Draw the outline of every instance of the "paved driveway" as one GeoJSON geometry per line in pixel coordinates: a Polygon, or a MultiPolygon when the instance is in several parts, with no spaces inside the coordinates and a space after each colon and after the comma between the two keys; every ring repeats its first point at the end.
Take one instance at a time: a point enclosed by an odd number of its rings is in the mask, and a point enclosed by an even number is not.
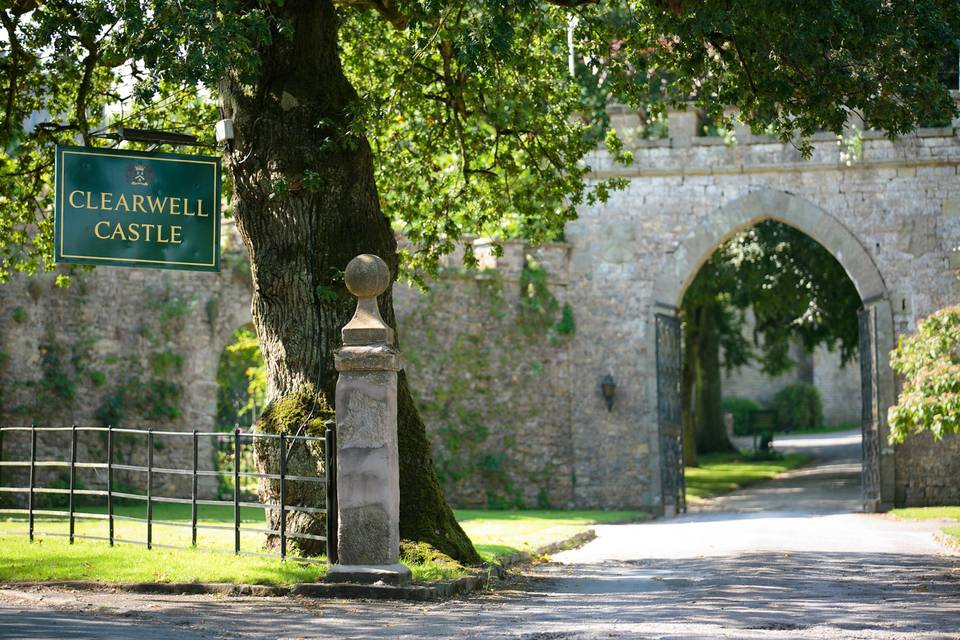
{"type": "MultiPolygon", "coordinates": [[[[769,482],[713,499],[703,505],[691,506],[690,512],[774,512],[783,511],[809,513],[850,513],[862,510],[861,487],[861,434],[859,429],[828,434],[800,436],[778,436],[774,443],[776,449],[788,453],[803,453],[815,459],[815,464],[784,473],[774,482],[769,482]]],[[[750,438],[736,438],[736,444],[745,449],[750,447],[750,438]]]]}
{"type": "MultiPolygon", "coordinates": [[[[425,605],[285,599],[215,598],[204,596],[162,597],[140,595],[0,592],[0,637],[40,639],[84,638],[136,640],[222,638],[521,638],[532,640],[580,638],[905,639],[960,639],[960,571],[957,560],[933,538],[938,524],[898,522],[884,516],[843,512],[842,503],[814,511],[815,500],[788,502],[787,496],[822,490],[825,497],[838,490],[823,487],[835,473],[813,469],[741,493],[726,500],[727,509],[743,506],[742,512],[703,512],[651,523],[597,527],[598,538],[581,549],[555,555],[556,564],[542,565],[503,589],[462,600],[425,605]],[[801,493],[782,490],[804,484],[801,493]],[[777,510],[758,511],[765,503],[777,510]]],[[[826,453],[822,468],[844,464],[843,456],[826,453]]]]}

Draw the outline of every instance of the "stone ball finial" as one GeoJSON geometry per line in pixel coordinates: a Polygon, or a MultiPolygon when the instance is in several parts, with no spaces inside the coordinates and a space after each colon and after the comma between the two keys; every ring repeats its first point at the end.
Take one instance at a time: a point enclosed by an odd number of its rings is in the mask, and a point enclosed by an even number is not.
{"type": "Polygon", "coordinates": [[[351,260],[348,264],[345,271],[345,283],[349,291],[359,298],[374,298],[382,294],[390,286],[391,276],[388,266],[380,257],[370,254],[361,254],[351,260]]]}

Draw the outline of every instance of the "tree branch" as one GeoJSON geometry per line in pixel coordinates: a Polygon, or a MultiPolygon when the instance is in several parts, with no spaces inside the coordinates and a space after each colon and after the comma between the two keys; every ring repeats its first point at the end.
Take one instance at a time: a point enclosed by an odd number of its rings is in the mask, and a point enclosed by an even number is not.
{"type": "Polygon", "coordinates": [[[406,29],[413,16],[404,14],[397,10],[392,0],[334,0],[334,3],[345,6],[350,6],[362,9],[374,9],[380,13],[388,22],[398,30],[402,30],[406,29]]]}
{"type": "Polygon", "coordinates": [[[599,0],[546,0],[548,4],[568,8],[573,8],[582,7],[582,6],[599,4],[599,0]]]}
{"type": "Polygon", "coordinates": [[[3,121],[4,145],[11,138],[14,120],[13,113],[18,89],[19,75],[19,61],[23,54],[19,39],[16,33],[17,22],[8,15],[7,11],[3,9],[0,13],[0,21],[7,32],[7,36],[11,47],[10,62],[8,69],[8,89],[3,121]]]}
{"type": "Polygon", "coordinates": [[[77,93],[75,108],[77,123],[85,145],[89,145],[89,125],[86,110],[86,105],[87,99],[91,86],[93,73],[96,67],[99,54],[97,43],[91,38],[82,43],[89,53],[84,58],[82,63],[83,67],[83,73],[77,93]]]}

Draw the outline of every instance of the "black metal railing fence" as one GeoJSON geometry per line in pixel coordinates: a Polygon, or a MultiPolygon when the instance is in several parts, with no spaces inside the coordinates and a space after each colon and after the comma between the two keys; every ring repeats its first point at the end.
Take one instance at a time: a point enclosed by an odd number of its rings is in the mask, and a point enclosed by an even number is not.
{"type": "MultiPolygon", "coordinates": [[[[26,509],[0,505],[0,516],[27,516],[27,537],[34,542],[37,518],[67,518],[68,533],[42,531],[43,535],[68,537],[71,544],[77,539],[106,541],[112,546],[116,543],[139,544],[151,548],[189,549],[197,547],[198,530],[233,530],[233,553],[314,562],[318,559],[288,554],[288,540],[299,539],[325,542],[327,549],[327,563],[337,564],[336,431],[330,422],[323,436],[253,433],[235,429],[232,433],[96,427],[0,427],[0,494],[26,495],[26,509]],[[297,443],[321,442],[323,454],[323,474],[315,476],[289,474],[287,467],[289,448],[297,443]],[[251,448],[258,438],[277,441],[279,466],[277,474],[243,470],[244,445],[251,448]],[[192,448],[192,467],[188,469],[153,464],[158,438],[167,438],[181,442],[188,437],[192,448]],[[201,438],[213,438],[212,446],[224,449],[224,435],[231,439],[233,463],[229,469],[199,469],[199,454],[201,438]],[[326,502],[322,507],[287,504],[289,482],[324,483],[326,502]],[[37,434],[69,434],[68,460],[38,459],[37,434]],[[115,445],[119,435],[145,438],[146,465],[136,465],[117,460],[115,445]],[[244,501],[242,480],[273,480],[278,482],[278,504],[244,501]],[[290,511],[326,516],[326,536],[287,530],[287,515],[290,511]],[[105,435],[105,461],[78,461],[78,433],[93,432],[105,435]],[[241,509],[260,508],[279,511],[278,529],[241,527],[241,509]],[[200,477],[220,478],[226,476],[232,480],[232,500],[200,498],[198,490],[200,477]],[[191,497],[155,495],[155,479],[157,475],[188,477],[191,497]],[[154,524],[191,528],[191,546],[160,543],[154,541],[154,524]],[[279,538],[279,552],[269,553],[241,549],[241,532],[273,535],[279,538]],[[159,520],[153,517],[153,506],[159,503],[190,504],[190,522],[159,520]],[[233,507],[233,526],[206,524],[198,521],[199,506],[233,507]],[[10,460],[5,458],[4,437],[17,432],[29,434],[29,458],[10,460]],[[37,469],[67,469],[67,488],[44,486],[37,482],[37,469]],[[77,470],[105,470],[106,489],[88,489],[78,486],[77,470]],[[140,522],[146,525],[145,541],[115,536],[116,520],[140,522]],[[76,533],[77,518],[107,520],[107,536],[76,533]],[[115,513],[115,502],[119,500],[144,502],[146,506],[146,518],[115,513]],[[144,474],[143,494],[125,484],[118,485],[115,478],[116,471],[144,474]],[[77,510],[77,497],[103,498],[106,502],[106,514],[77,510]],[[67,495],[67,510],[52,509],[38,503],[38,497],[45,495],[67,495]],[[7,486],[10,468],[26,469],[26,486],[7,486]]],[[[0,535],[22,535],[17,531],[0,531],[0,535]]]]}

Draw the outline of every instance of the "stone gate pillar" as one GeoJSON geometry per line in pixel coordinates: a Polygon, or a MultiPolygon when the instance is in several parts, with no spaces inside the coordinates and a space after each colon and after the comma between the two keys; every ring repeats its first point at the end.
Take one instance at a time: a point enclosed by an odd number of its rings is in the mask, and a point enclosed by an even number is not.
{"type": "Polygon", "coordinates": [[[410,570],[399,562],[399,473],[397,419],[397,390],[400,355],[394,344],[393,330],[383,321],[377,306],[377,297],[389,288],[391,277],[387,265],[376,255],[359,255],[348,264],[345,274],[346,287],[359,298],[354,318],[342,329],[343,346],[334,359],[339,375],[336,390],[338,523],[338,552],[340,564],[330,566],[329,581],[373,583],[380,581],[395,585],[409,583],[410,570]]]}

